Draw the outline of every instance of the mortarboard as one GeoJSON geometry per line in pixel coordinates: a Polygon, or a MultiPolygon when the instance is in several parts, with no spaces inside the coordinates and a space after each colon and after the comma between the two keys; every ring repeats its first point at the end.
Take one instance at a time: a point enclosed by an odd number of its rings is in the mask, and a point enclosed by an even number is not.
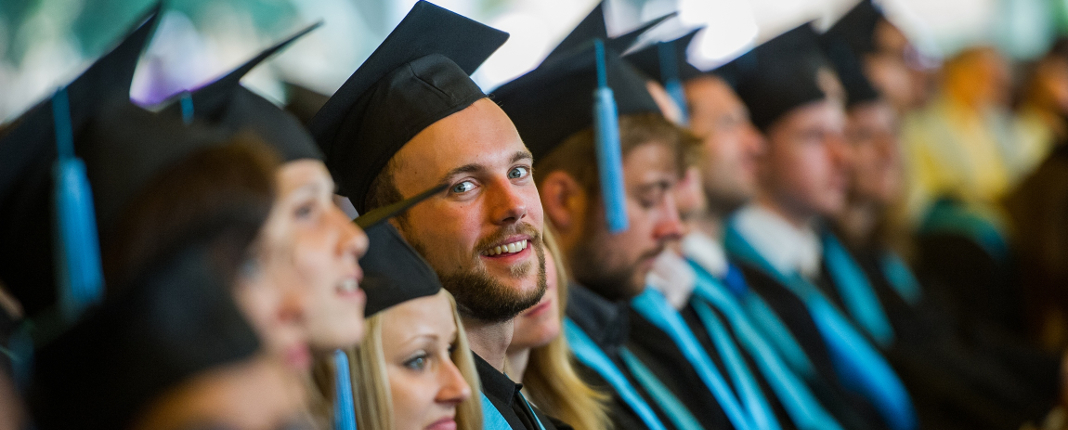
{"type": "Polygon", "coordinates": [[[359,262],[364,275],[361,287],[366,292],[367,298],[365,309],[365,315],[369,316],[387,308],[408,300],[436,294],[442,287],[437,274],[421,256],[410,246],[390,223],[380,223],[366,230],[369,240],[368,252],[359,262]]]}
{"type": "MultiPolygon", "coordinates": [[[[53,104],[50,98],[29,110],[0,139],[0,243],[7,244],[0,248],[0,277],[24,308],[26,315],[32,317],[55,303],[57,281],[53,268],[53,229],[50,215],[53,164],[57,157],[55,125],[53,118],[53,104]]],[[[156,4],[143,15],[117,46],[99,59],[65,88],[69,107],[71,131],[76,137],[92,113],[116,104],[129,103],[129,90],[138,59],[158,19],[160,4],[156,4]]],[[[74,145],[75,154],[80,156],[86,148],[75,138],[74,145]]]]}
{"type": "Polygon", "coordinates": [[[285,110],[295,116],[303,125],[307,126],[316,113],[324,106],[329,98],[329,96],[320,93],[304,86],[289,82],[285,82],[285,86],[288,100],[284,107],[285,110]]]}
{"type": "Polygon", "coordinates": [[[340,194],[349,197],[357,211],[364,213],[365,197],[371,183],[397,151],[414,136],[437,121],[466,108],[486,95],[469,77],[509,36],[505,33],[424,1],[419,1],[382,43],[333,95],[313,119],[309,127],[325,156],[327,165],[338,185],[340,194]]]}
{"type": "Polygon", "coordinates": [[[885,19],[884,13],[870,0],[862,0],[835,23],[825,34],[845,42],[857,58],[876,50],[874,42],[874,33],[878,22],[885,19]]]}
{"type": "Polygon", "coordinates": [[[691,31],[679,38],[668,41],[655,43],[623,56],[625,60],[650,78],[662,84],[666,84],[669,79],[674,78],[682,82],[704,74],[687,61],[687,49],[690,44],[702,27],[691,31]]]}
{"type": "Polygon", "coordinates": [[[676,16],[676,11],[649,21],[635,29],[616,37],[609,37],[606,25],[606,19],[603,7],[603,0],[595,6],[587,15],[547,56],[541,63],[544,64],[567,56],[577,49],[581,49],[595,39],[604,39],[605,47],[617,52],[625,52],[646,32],[669,18],[676,16]]]}
{"type": "Polygon", "coordinates": [[[155,399],[176,385],[208,370],[249,358],[261,348],[257,335],[234,302],[232,295],[235,270],[246,256],[244,252],[258,232],[263,218],[234,218],[190,236],[186,242],[162,258],[120,294],[107,298],[101,306],[91,311],[78,323],[38,352],[33,382],[27,398],[38,427],[43,430],[76,428],[95,429],[124,429],[155,399]]]}
{"type": "Polygon", "coordinates": [[[846,93],[846,108],[852,107],[862,103],[874,101],[880,99],[880,94],[865,75],[859,52],[853,51],[849,40],[844,39],[845,34],[841,32],[827,32],[819,37],[819,41],[839,78],[846,93]]]}
{"type": "Polygon", "coordinates": [[[252,92],[240,84],[241,78],[265,60],[321,25],[320,21],[311,25],[260,53],[237,68],[211,83],[189,94],[181,93],[176,101],[164,110],[163,114],[188,116],[191,110],[192,117],[235,132],[250,130],[276,150],[285,162],[300,159],[322,159],[321,155],[314,141],[298,119],[266,99],[252,92]]]}
{"type": "Polygon", "coordinates": [[[822,82],[827,72],[833,77],[833,70],[818,44],[817,37],[809,24],[805,23],[762,44],[715,70],[715,74],[720,76],[731,85],[750,111],[753,124],[763,131],[783,115],[795,108],[827,97],[826,82],[822,82]]]}
{"type": "MultiPolygon", "coordinates": [[[[594,92],[598,87],[595,50],[591,44],[584,49],[574,52],[569,56],[542,66],[492,91],[493,98],[509,116],[536,161],[548,154],[571,135],[594,125],[594,92]]],[[[619,115],[646,113],[661,113],[646,86],[646,78],[612,51],[605,50],[607,82],[614,94],[619,115]]]]}

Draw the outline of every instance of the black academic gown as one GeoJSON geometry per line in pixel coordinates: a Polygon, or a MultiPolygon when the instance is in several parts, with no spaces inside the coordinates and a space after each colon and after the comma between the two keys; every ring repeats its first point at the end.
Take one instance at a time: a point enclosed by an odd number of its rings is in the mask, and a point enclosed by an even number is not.
{"type": "MultiPolygon", "coordinates": [[[[727,429],[733,427],[718,401],[676,344],[669,335],[632,309],[630,313],[631,327],[628,346],[685,405],[705,429],[727,429]]],[[[724,360],[691,304],[687,304],[679,312],[684,321],[708,355],[732,391],[742,400],[728,373],[724,360]]],[[[783,430],[795,429],[794,424],[747,350],[742,347],[733,330],[728,330],[731,340],[736,346],[783,430]]],[[[721,321],[729,323],[729,319],[712,307],[721,321]]]]}
{"type": "Polygon", "coordinates": [[[849,390],[844,386],[833,366],[831,356],[826,344],[804,302],[787,287],[760,268],[740,260],[737,265],[741,269],[749,287],[760,296],[782,321],[796,340],[814,367],[815,376],[806,381],[819,400],[844,428],[857,430],[866,429],[882,429],[887,428],[874,405],[860,395],[849,390]]]}
{"type": "MultiPolygon", "coordinates": [[[[629,309],[626,303],[617,303],[609,301],[582,286],[570,283],[566,315],[591,338],[594,343],[610,358],[635,388],[638,394],[651,407],[665,427],[670,430],[677,429],[668,417],[628,370],[619,354],[621,349],[625,347],[629,331],[629,309]]],[[[588,367],[581,362],[576,362],[576,369],[582,378],[596,390],[611,395],[608,414],[615,430],[644,429],[648,427],[606,380],[601,377],[594,369],[588,367]]]]}
{"type": "MultiPolygon", "coordinates": [[[[926,428],[1010,429],[1025,421],[1037,419],[1053,403],[1052,387],[1033,387],[1013,369],[1006,366],[996,358],[970,347],[960,338],[958,328],[940,305],[940,297],[927,294],[914,304],[907,302],[893,287],[880,260],[887,250],[874,246],[846,246],[848,250],[867,276],[894,331],[895,341],[884,353],[913,395],[921,420],[926,428]]],[[[1050,382],[1056,379],[1056,367],[1048,369],[1050,382]]]]}
{"type": "Polygon", "coordinates": [[[476,354],[473,354],[475,364],[481,383],[483,392],[493,405],[507,421],[512,430],[540,430],[538,420],[543,425],[545,430],[561,430],[547,417],[531,404],[529,411],[520,393],[522,385],[514,382],[504,374],[500,372],[476,354]],[[532,410],[536,416],[531,415],[532,410]]]}

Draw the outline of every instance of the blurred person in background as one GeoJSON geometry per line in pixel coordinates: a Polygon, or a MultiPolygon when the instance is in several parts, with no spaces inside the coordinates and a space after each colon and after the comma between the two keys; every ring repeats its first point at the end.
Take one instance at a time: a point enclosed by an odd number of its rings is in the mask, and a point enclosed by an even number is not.
{"type": "Polygon", "coordinates": [[[1068,139],[1068,66],[1068,39],[1061,38],[1056,41],[1047,53],[1029,67],[1030,73],[1027,77],[1022,89],[1022,95],[1016,108],[1016,113],[1022,135],[1021,144],[1025,156],[1026,170],[1029,172],[1046,158],[1049,153],[1060,143],[1068,139]]]}
{"type": "Polygon", "coordinates": [[[610,422],[604,403],[608,397],[594,390],[581,379],[572,364],[567,341],[562,335],[562,325],[567,302],[567,276],[562,256],[551,231],[545,231],[546,256],[546,273],[547,291],[541,302],[523,313],[516,319],[514,336],[508,350],[508,367],[516,382],[522,383],[532,403],[536,404],[552,417],[559,417],[558,429],[566,422],[576,429],[607,430],[610,422]]]}

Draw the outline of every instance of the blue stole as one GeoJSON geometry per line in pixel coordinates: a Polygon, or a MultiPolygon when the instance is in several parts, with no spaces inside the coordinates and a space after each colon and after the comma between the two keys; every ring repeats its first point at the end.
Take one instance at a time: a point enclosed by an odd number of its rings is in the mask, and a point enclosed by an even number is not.
{"type": "Polygon", "coordinates": [[[654,411],[638,393],[631,383],[605,353],[569,317],[564,319],[564,333],[572,351],[578,360],[595,371],[610,384],[628,406],[634,411],[649,430],[667,430],[654,411]]]}
{"type": "Polygon", "coordinates": [[[745,314],[745,310],[738,300],[739,296],[747,295],[756,296],[749,292],[741,273],[732,265],[727,274],[727,286],[701,266],[690,260],[689,262],[696,275],[696,283],[694,297],[715,307],[723,313],[741,343],[755,360],[761,371],[797,427],[802,430],[842,430],[841,426],[823,407],[800,378],[792,372],[780,356],[761,335],[745,314]]]}
{"type": "Polygon", "coordinates": [[[667,387],[662,384],[652,371],[645,366],[632,352],[625,348],[621,348],[620,353],[621,359],[637,380],[651,395],[653,399],[665,412],[676,427],[681,430],[704,430],[697,420],[670,391],[667,387]]]}
{"type": "Polygon", "coordinates": [[[879,347],[885,349],[890,347],[895,339],[893,329],[881,305],[875,292],[864,271],[836,237],[830,233],[823,233],[822,238],[824,259],[831,277],[846,309],[858,324],[875,342],[879,347]]]}
{"type": "MultiPolygon", "coordinates": [[[[483,428],[487,430],[513,430],[507,421],[496,407],[492,403],[486,395],[482,392],[481,397],[481,403],[483,415],[483,428]]],[[[530,412],[531,416],[538,425],[539,430],[545,430],[544,426],[520,392],[519,398],[524,404],[525,408],[530,412]]]]}
{"type": "Polygon", "coordinates": [[[334,416],[334,430],[356,430],[357,427],[356,422],[354,406],[354,398],[351,383],[351,374],[349,368],[349,361],[346,353],[341,350],[335,350],[333,354],[335,366],[335,393],[334,416]]]}
{"type": "Polygon", "coordinates": [[[907,264],[895,253],[891,251],[883,252],[879,262],[880,267],[890,286],[909,304],[913,306],[917,305],[922,298],[922,290],[920,284],[907,264]]]}
{"type": "Polygon", "coordinates": [[[724,410],[736,429],[780,429],[744,363],[732,363],[731,359],[741,360],[728,339],[726,345],[711,332],[710,336],[732,372],[732,379],[744,394],[748,411],[742,407],[721,374],[677,311],[669,305],[663,295],[653,288],[646,288],[645,292],[632,300],[631,306],[648,321],[666,333],[676,345],[724,410]]]}
{"type": "Polygon", "coordinates": [[[903,384],[886,361],[849,322],[843,314],[812,284],[797,274],[788,275],[778,271],[749,244],[735,228],[731,227],[726,231],[725,246],[731,254],[760,268],[800,298],[805,304],[829,350],[835,369],[841,381],[848,387],[869,399],[882,416],[885,423],[893,430],[915,430],[918,425],[916,414],[910,398],[903,384]]]}

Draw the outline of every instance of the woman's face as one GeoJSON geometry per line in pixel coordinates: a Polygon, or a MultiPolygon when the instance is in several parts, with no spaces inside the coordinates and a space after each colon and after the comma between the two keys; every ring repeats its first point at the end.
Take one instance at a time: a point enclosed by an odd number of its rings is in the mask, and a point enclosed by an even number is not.
{"type": "Polygon", "coordinates": [[[514,321],[514,330],[513,339],[509,347],[509,352],[539,347],[546,345],[559,335],[561,328],[560,310],[558,303],[558,274],[554,259],[547,255],[545,259],[545,270],[547,286],[546,292],[538,304],[522,313],[514,321]]]}
{"type": "Polygon", "coordinates": [[[256,331],[263,343],[266,351],[289,367],[301,372],[306,371],[311,366],[311,357],[306,333],[303,327],[303,321],[307,313],[306,294],[296,281],[286,277],[287,273],[272,271],[265,263],[268,258],[261,246],[257,254],[242,267],[234,291],[235,301],[256,331]]]}
{"type": "Polygon", "coordinates": [[[358,288],[363,275],[357,261],[367,250],[368,238],[332,201],[334,184],[323,163],[315,160],[299,160],[284,164],[277,173],[279,194],[265,227],[264,246],[268,251],[268,273],[281,273],[281,278],[297,283],[305,294],[307,302],[303,325],[311,348],[316,351],[327,351],[360,343],[364,334],[364,316],[365,294],[358,288]]]}
{"type": "Polygon", "coordinates": [[[471,389],[452,360],[452,355],[457,339],[457,328],[453,318],[453,310],[446,294],[443,290],[437,294],[408,301],[383,311],[381,323],[382,347],[392,400],[395,430],[455,430],[457,405],[471,396],[471,389]]]}

